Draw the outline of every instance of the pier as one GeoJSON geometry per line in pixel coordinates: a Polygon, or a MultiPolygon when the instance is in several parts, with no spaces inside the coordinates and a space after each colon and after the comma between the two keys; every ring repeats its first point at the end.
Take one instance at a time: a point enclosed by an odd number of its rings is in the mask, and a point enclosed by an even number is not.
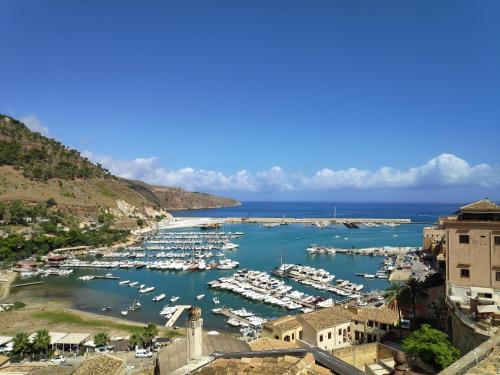
{"type": "Polygon", "coordinates": [[[222,315],[228,318],[236,320],[239,322],[241,322],[247,325],[252,325],[250,321],[233,313],[228,309],[223,309],[220,311],[220,315],[222,315]]]}
{"type": "Polygon", "coordinates": [[[202,218],[176,217],[175,221],[180,225],[183,221],[191,223],[194,226],[213,220],[222,221],[226,223],[258,223],[267,224],[271,223],[294,224],[314,224],[318,222],[323,223],[327,222],[331,224],[358,223],[394,224],[412,224],[411,219],[403,218],[330,218],[326,217],[320,218],[305,218],[261,217],[230,217],[214,219],[212,218],[202,218]]]}
{"type": "Polygon", "coordinates": [[[21,284],[11,285],[11,288],[20,287],[28,286],[37,285],[43,284],[43,282],[32,282],[28,283],[25,283],[21,284]]]}
{"type": "Polygon", "coordinates": [[[177,305],[177,309],[170,319],[166,322],[165,327],[169,328],[172,327],[179,318],[180,316],[184,311],[185,310],[191,308],[191,305],[177,305]]]}

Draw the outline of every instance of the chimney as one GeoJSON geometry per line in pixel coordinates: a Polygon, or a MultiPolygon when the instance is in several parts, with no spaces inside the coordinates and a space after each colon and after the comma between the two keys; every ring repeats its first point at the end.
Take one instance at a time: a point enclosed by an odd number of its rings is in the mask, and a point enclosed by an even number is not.
{"type": "Polygon", "coordinates": [[[202,356],[202,332],[203,320],[201,317],[201,310],[198,306],[194,306],[189,309],[189,316],[187,322],[187,356],[188,360],[199,360],[202,356]]]}

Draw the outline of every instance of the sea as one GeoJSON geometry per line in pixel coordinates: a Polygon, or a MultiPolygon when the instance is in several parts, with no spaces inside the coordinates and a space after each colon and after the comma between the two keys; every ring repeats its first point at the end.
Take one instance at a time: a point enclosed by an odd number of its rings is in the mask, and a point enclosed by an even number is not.
{"type": "MultiPolygon", "coordinates": [[[[309,245],[316,244],[342,248],[355,248],[390,246],[422,246],[422,229],[436,222],[438,217],[451,214],[462,204],[384,203],[281,202],[244,202],[239,206],[216,209],[181,211],[172,212],[175,217],[255,217],[332,218],[335,212],[337,217],[388,218],[409,218],[413,223],[391,227],[385,226],[350,229],[342,225],[335,225],[324,229],[306,224],[293,224],[268,228],[252,223],[225,224],[222,230],[245,233],[233,241],[241,246],[237,250],[227,252],[227,257],[240,262],[240,268],[244,268],[271,272],[284,257],[286,262],[306,265],[327,270],[335,275],[337,279],[345,279],[366,285],[363,291],[383,290],[389,285],[388,281],[380,279],[369,280],[355,275],[355,273],[375,273],[383,258],[376,256],[348,255],[339,253],[332,255],[320,254],[310,255],[305,251],[309,245]]],[[[218,296],[221,302],[218,307],[240,308],[244,307],[262,317],[270,319],[290,314],[289,310],[250,300],[227,291],[210,289],[206,282],[225,276],[231,275],[235,270],[212,270],[200,272],[152,271],[145,269],[127,269],[108,270],[90,269],[76,270],[68,277],[51,276],[41,279],[45,284],[14,289],[11,299],[20,300],[34,296],[48,300],[61,299],[67,300],[74,308],[89,312],[122,318],[120,312],[130,306],[135,298],[142,303],[142,309],[130,313],[126,319],[142,322],[166,323],[159,313],[173,295],[181,298],[175,303],[201,306],[205,329],[223,331],[237,331],[228,325],[224,317],[212,313],[213,304],[212,298],[218,296]],[[156,288],[155,292],[145,295],[139,294],[138,289],[119,285],[117,281],[103,280],[79,281],[78,276],[104,274],[109,272],[126,280],[137,281],[156,288]],[[157,303],[152,301],[153,296],[164,292],[168,297],[157,303]],[[111,306],[113,310],[102,312],[104,306],[111,306]],[[196,295],[205,294],[203,300],[196,300],[196,295]]],[[[339,299],[335,294],[320,291],[287,279],[286,283],[307,294],[339,299]]],[[[177,322],[177,326],[185,326],[185,314],[177,322]]],[[[195,231],[200,230],[190,228],[171,231],[195,231]]],[[[35,278],[24,281],[39,281],[35,278]]]]}

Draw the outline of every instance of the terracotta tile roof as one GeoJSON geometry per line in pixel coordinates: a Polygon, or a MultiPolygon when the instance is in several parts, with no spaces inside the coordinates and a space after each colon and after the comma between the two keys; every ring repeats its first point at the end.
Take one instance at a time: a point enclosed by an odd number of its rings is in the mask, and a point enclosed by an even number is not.
{"type": "Polygon", "coordinates": [[[500,206],[498,205],[494,202],[488,199],[484,199],[464,206],[460,208],[460,211],[465,212],[500,212],[500,206]]]}
{"type": "Polygon", "coordinates": [[[266,323],[264,324],[264,328],[270,330],[274,333],[278,334],[301,327],[302,324],[294,317],[290,316],[286,316],[266,323]]]}
{"type": "Polygon", "coordinates": [[[297,316],[298,320],[306,323],[312,327],[317,330],[321,330],[335,326],[339,324],[347,322],[351,320],[354,314],[346,308],[339,306],[333,306],[335,307],[326,308],[297,316]]]}
{"type": "Polygon", "coordinates": [[[214,360],[195,374],[211,375],[246,374],[287,374],[291,375],[298,374],[310,375],[333,374],[330,370],[316,365],[313,355],[309,353],[302,358],[288,355],[277,357],[249,357],[225,359],[221,358],[214,360]]]}
{"type": "Polygon", "coordinates": [[[385,324],[395,324],[398,320],[398,316],[397,312],[386,307],[377,308],[375,307],[367,307],[359,310],[357,314],[351,319],[359,321],[365,321],[369,320],[374,321],[385,324]]]}
{"type": "Polygon", "coordinates": [[[251,350],[256,351],[276,350],[289,349],[294,349],[300,347],[294,342],[287,342],[268,337],[264,337],[257,340],[253,341],[249,343],[251,350]]]}
{"type": "Polygon", "coordinates": [[[84,361],[77,369],[74,373],[74,375],[107,375],[114,374],[116,370],[123,366],[123,362],[118,358],[109,355],[103,354],[101,355],[93,356],[84,361]]]}

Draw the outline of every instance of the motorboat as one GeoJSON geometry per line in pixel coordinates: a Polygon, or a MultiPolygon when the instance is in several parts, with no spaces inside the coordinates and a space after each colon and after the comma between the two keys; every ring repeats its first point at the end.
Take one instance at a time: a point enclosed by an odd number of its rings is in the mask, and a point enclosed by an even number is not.
{"type": "Polygon", "coordinates": [[[220,301],[218,297],[214,297],[212,300],[214,304],[219,304],[220,302],[220,301]]]}
{"type": "Polygon", "coordinates": [[[152,301],[157,302],[161,301],[162,300],[166,297],[166,294],[162,293],[162,294],[155,296],[152,300],[152,301]]]}
{"type": "Polygon", "coordinates": [[[196,300],[200,300],[204,298],[206,296],[203,294],[198,295],[196,296],[196,300]]]}
{"type": "Polygon", "coordinates": [[[176,296],[173,296],[170,300],[172,303],[177,301],[177,299],[178,301],[180,297],[176,296]]]}

